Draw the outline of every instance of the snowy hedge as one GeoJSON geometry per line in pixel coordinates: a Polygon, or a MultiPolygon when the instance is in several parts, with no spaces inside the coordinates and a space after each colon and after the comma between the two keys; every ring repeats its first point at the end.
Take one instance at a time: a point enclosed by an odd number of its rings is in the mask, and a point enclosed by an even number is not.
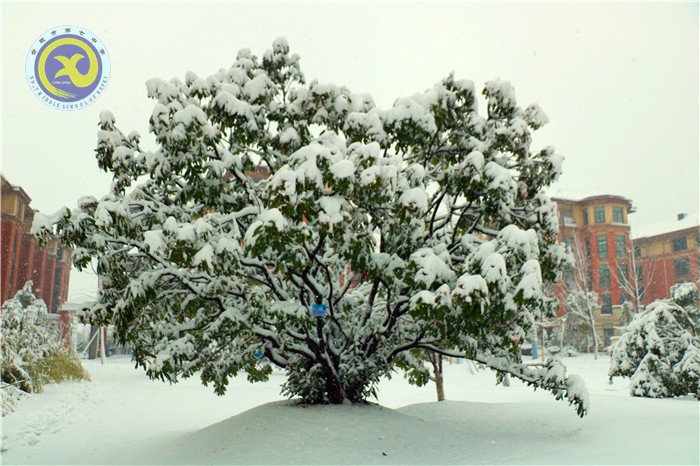
{"type": "Polygon", "coordinates": [[[688,395],[693,394],[700,399],[700,339],[698,333],[700,321],[700,309],[695,305],[700,296],[695,283],[682,283],[674,286],[671,290],[672,299],[668,300],[658,300],[648,306],[630,322],[613,348],[609,374],[611,378],[617,376],[630,377],[630,395],[656,398],[688,395]]]}
{"type": "Polygon", "coordinates": [[[35,392],[41,390],[42,382],[39,366],[41,359],[55,352],[58,348],[58,337],[46,321],[47,309],[43,300],[36,298],[32,291],[33,282],[29,281],[16,293],[15,297],[4,302],[2,306],[2,331],[0,335],[0,346],[2,353],[2,381],[7,384],[26,392],[35,392]]]}
{"type": "Polygon", "coordinates": [[[23,393],[41,391],[43,380],[40,367],[42,359],[46,356],[53,353],[58,348],[57,337],[45,321],[47,309],[43,301],[35,297],[32,291],[32,282],[28,281],[16,294],[15,297],[4,302],[1,310],[2,330],[0,334],[1,369],[0,391],[2,396],[2,415],[4,416],[14,411],[17,402],[23,393]]]}
{"type": "Polygon", "coordinates": [[[28,281],[16,294],[15,297],[4,302],[1,311],[2,329],[0,333],[1,369],[0,389],[2,396],[2,412],[4,416],[14,411],[17,402],[24,393],[41,392],[44,384],[69,380],[88,380],[89,376],[82,366],[80,361],[75,354],[61,345],[57,331],[46,320],[48,312],[43,300],[36,298],[32,291],[32,282],[28,281]]]}
{"type": "Polygon", "coordinates": [[[317,403],[359,402],[375,393],[378,380],[398,367],[416,368],[410,349],[428,349],[447,355],[460,354],[494,368],[502,381],[510,375],[569,399],[581,414],[586,410],[585,389],[578,379],[569,379],[557,358],[538,368],[522,365],[518,347],[542,314],[552,317],[558,304],[542,291],[559,277],[567,258],[557,239],[556,207],[542,191],[560,175],[562,158],[550,147],[531,152],[531,132],[548,122],[539,106],[518,107],[511,83],[497,80],[485,84],[486,116],[480,115],[474,83],[448,76],[427,91],[397,100],[390,109],[378,109],[370,95],[353,93],[343,86],[304,80],[298,57],[281,38],[260,58],[242,49],[232,66],[204,79],[189,71],[183,80],[148,80],[148,96],[156,101],[149,123],[158,147],[142,147],[139,134],[120,132],[111,113],[101,113],[97,152],[98,167],[113,175],[112,191],[99,199],[87,196],[50,218],[36,218],[35,231],[50,234],[53,228],[63,241],[75,247],[74,263],[81,268],[96,258],[104,289],[90,316],[94,323],[115,323],[119,339],[134,346],[135,358],[151,376],[175,381],[201,370],[201,379],[223,393],[230,377],[244,369],[252,380],[266,379],[271,369],[256,365],[258,353],[288,371],[284,392],[317,403]]]}

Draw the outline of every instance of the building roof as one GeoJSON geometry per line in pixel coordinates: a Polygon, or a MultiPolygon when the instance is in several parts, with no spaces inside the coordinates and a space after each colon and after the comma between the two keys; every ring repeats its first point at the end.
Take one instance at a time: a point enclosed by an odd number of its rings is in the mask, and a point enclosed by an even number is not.
{"type": "Polygon", "coordinates": [[[2,188],[2,194],[6,195],[13,194],[18,194],[28,205],[31,201],[30,196],[26,193],[22,187],[14,185],[1,173],[0,174],[0,181],[2,188]]]}
{"type": "Polygon", "coordinates": [[[699,226],[699,217],[697,213],[692,214],[679,214],[674,218],[665,220],[648,225],[637,227],[632,227],[631,236],[633,239],[644,238],[662,235],[699,226]],[[682,215],[683,219],[679,219],[682,215]]]}
{"type": "Polygon", "coordinates": [[[580,192],[560,188],[549,190],[548,195],[554,200],[568,201],[575,202],[592,201],[597,199],[610,198],[616,198],[630,205],[630,213],[636,212],[636,210],[631,199],[625,196],[619,194],[595,192],[594,191],[586,192],[580,192]]]}

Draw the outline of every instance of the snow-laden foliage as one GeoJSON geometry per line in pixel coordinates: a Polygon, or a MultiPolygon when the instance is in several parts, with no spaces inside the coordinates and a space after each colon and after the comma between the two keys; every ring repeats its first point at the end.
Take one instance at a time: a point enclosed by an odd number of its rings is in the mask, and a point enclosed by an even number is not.
{"type": "Polygon", "coordinates": [[[22,391],[13,385],[8,384],[3,381],[0,381],[0,400],[2,407],[2,417],[6,416],[14,412],[16,408],[18,402],[22,396],[25,392],[22,391]]]}
{"type": "Polygon", "coordinates": [[[80,268],[97,258],[104,288],[90,315],[94,323],[115,323],[120,339],[134,346],[136,359],[150,375],[174,381],[201,371],[201,379],[223,393],[230,377],[244,369],[252,380],[266,378],[270,369],[256,366],[257,353],[288,371],[284,392],[314,402],[358,401],[374,394],[377,382],[396,367],[413,368],[412,348],[463,354],[496,370],[502,376],[511,375],[570,399],[581,413],[585,411],[584,387],[566,376],[560,363],[554,359],[541,369],[522,365],[518,347],[540,314],[553,315],[556,305],[542,290],[558,278],[566,254],[558,243],[555,206],[542,191],[560,174],[562,158],[550,147],[531,152],[531,131],[548,122],[539,106],[519,107],[509,82],[497,80],[485,84],[486,116],[479,115],[474,84],[450,75],[425,92],[398,99],[390,109],[378,109],[370,95],[353,93],[343,86],[304,80],[298,58],[281,38],[260,58],[242,49],[232,66],[204,79],[189,71],[183,80],[148,80],[148,95],[156,101],[149,125],[158,145],[154,151],[141,146],[139,134],[120,132],[111,113],[101,113],[97,152],[98,166],[114,176],[111,192],[100,199],[85,196],[76,207],[36,221],[35,231],[49,232],[54,224],[61,240],[75,247],[75,263],[80,268]],[[327,305],[327,317],[313,317],[310,309],[313,304],[327,305]]]}
{"type": "Polygon", "coordinates": [[[647,306],[645,310],[636,316],[624,330],[619,340],[613,347],[609,377],[621,376],[630,378],[630,393],[634,396],[650,397],[654,398],[680,396],[693,394],[700,399],[700,339],[698,335],[698,326],[700,322],[700,309],[695,305],[700,296],[696,284],[687,282],[673,286],[670,300],[658,300],[647,306]]]}
{"type": "Polygon", "coordinates": [[[671,300],[681,306],[687,309],[692,310],[700,298],[700,292],[696,284],[691,282],[683,282],[672,286],[670,290],[671,294],[671,300]]]}
{"type": "Polygon", "coordinates": [[[4,302],[1,309],[2,329],[0,333],[2,395],[3,399],[3,413],[10,412],[19,396],[18,390],[33,392],[40,390],[42,385],[41,375],[39,371],[39,364],[42,358],[56,351],[58,347],[58,339],[54,332],[46,322],[47,309],[43,300],[36,298],[32,291],[32,282],[28,281],[13,297],[4,302]]]}

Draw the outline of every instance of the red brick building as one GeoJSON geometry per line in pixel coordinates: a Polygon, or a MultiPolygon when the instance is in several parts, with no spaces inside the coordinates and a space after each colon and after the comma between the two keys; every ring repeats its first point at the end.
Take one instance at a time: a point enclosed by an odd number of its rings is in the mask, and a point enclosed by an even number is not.
{"type": "Polygon", "coordinates": [[[700,242],[700,226],[698,220],[698,214],[678,214],[675,218],[642,227],[635,228],[633,232],[633,240],[635,256],[642,266],[641,273],[646,284],[645,295],[645,305],[657,299],[665,299],[670,297],[670,289],[674,284],[688,281],[697,282],[700,278],[699,264],[700,242]]]}
{"type": "Polygon", "coordinates": [[[45,302],[50,313],[58,312],[60,306],[67,300],[72,251],[68,247],[63,247],[55,240],[51,240],[42,247],[30,233],[34,212],[30,205],[31,199],[21,187],[12,185],[5,177],[0,174],[1,188],[0,276],[0,304],[12,297],[28,280],[32,280],[34,293],[45,302]]]}
{"type": "Polygon", "coordinates": [[[622,317],[622,303],[634,299],[634,293],[630,288],[630,278],[634,268],[628,215],[636,210],[631,200],[622,196],[612,195],[582,195],[560,191],[551,197],[556,202],[559,216],[559,240],[569,245],[577,266],[565,274],[564,280],[555,286],[554,292],[562,304],[559,315],[566,313],[566,295],[572,290],[593,291],[598,295],[599,307],[594,314],[597,334],[604,338],[603,346],[607,346],[612,336],[619,334],[619,328],[622,317]]]}

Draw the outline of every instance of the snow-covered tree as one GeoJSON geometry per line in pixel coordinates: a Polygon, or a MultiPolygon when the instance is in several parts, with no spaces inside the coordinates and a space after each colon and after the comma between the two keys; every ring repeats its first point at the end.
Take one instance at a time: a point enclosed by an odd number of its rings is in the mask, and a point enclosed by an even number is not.
{"type": "Polygon", "coordinates": [[[680,283],[671,288],[672,299],[666,300],[658,300],[649,305],[626,326],[618,342],[614,344],[609,374],[611,378],[618,376],[631,378],[630,393],[634,396],[657,397],[669,397],[693,394],[700,399],[700,339],[698,335],[700,320],[700,310],[696,304],[700,296],[697,287],[694,283],[680,283]]]}
{"type": "Polygon", "coordinates": [[[612,277],[617,283],[619,287],[621,295],[625,297],[625,301],[623,305],[623,319],[629,319],[625,322],[630,322],[631,317],[641,312],[644,307],[646,292],[654,281],[656,261],[649,257],[644,263],[636,256],[631,243],[624,245],[624,249],[619,249],[621,245],[616,245],[616,261],[617,267],[612,267],[612,277]]]}
{"type": "Polygon", "coordinates": [[[518,107],[511,84],[497,79],[485,84],[486,116],[479,115],[474,84],[450,75],[425,92],[397,100],[389,110],[378,109],[370,95],[351,93],[346,87],[304,80],[298,57],[281,38],[260,59],[246,49],[239,52],[233,66],[204,79],[188,71],[184,81],[148,80],[148,95],[156,101],[149,124],[158,146],[153,151],[142,146],[139,135],[120,132],[111,113],[101,113],[97,152],[98,166],[114,176],[111,192],[100,199],[83,197],[74,210],[63,209],[51,218],[36,218],[35,231],[49,234],[53,224],[61,240],[75,247],[74,263],[81,268],[97,257],[104,290],[89,314],[94,323],[113,323],[121,340],[134,346],[136,359],[150,376],[175,381],[201,370],[201,379],[223,393],[230,378],[244,369],[252,380],[265,379],[270,370],[255,367],[256,351],[288,371],[283,391],[313,403],[357,402],[375,393],[378,380],[398,366],[413,367],[412,349],[430,350],[445,355],[463,355],[496,370],[502,382],[510,375],[569,400],[581,415],[586,411],[585,387],[577,376],[569,376],[556,358],[537,368],[521,364],[518,346],[541,313],[553,316],[557,303],[543,294],[543,287],[559,278],[566,254],[557,241],[556,209],[542,190],[559,176],[562,158],[550,147],[534,152],[530,150],[531,132],[548,122],[539,106],[518,107]]]}
{"type": "Polygon", "coordinates": [[[598,345],[600,341],[596,329],[595,314],[600,308],[598,295],[593,289],[590,275],[585,271],[590,270],[588,250],[583,247],[580,237],[574,237],[572,242],[569,246],[569,250],[573,258],[573,263],[569,266],[564,282],[566,292],[565,303],[567,311],[566,322],[563,323],[570,338],[579,341],[584,340],[587,351],[592,349],[595,360],[598,356],[598,345]]]}

